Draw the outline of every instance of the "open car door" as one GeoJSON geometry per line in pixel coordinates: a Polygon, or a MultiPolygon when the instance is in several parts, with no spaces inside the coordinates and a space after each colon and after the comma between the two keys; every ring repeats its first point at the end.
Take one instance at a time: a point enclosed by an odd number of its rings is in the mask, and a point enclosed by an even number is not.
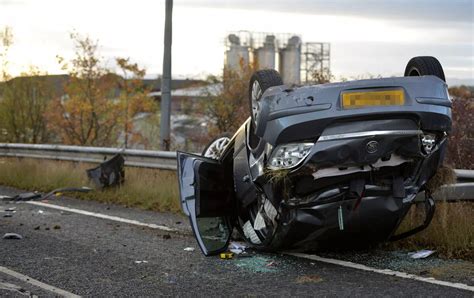
{"type": "Polygon", "coordinates": [[[219,161],[192,154],[181,152],[177,152],[178,168],[178,176],[180,192],[180,199],[182,208],[185,214],[189,217],[193,231],[202,252],[205,256],[216,254],[226,250],[229,242],[232,231],[231,219],[233,206],[233,187],[232,170],[226,171],[224,166],[219,161]]]}

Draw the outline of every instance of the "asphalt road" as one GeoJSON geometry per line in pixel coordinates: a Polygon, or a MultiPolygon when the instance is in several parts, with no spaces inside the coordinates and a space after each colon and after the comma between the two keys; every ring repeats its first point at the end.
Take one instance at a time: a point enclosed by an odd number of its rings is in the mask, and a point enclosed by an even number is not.
{"type": "MultiPolygon", "coordinates": [[[[203,257],[191,235],[188,221],[177,215],[151,212],[67,198],[60,198],[49,201],[54,204],[137,220],[141,222],[159,224],[178,229],[183,232],[169,232],[58,210],[22,203],[0,202],[0,211],[13,207],[15,211],[12,217],[3,217],[5,212],[0,213],[0,233],[18,233],[24,237],[20,240],[0,239],[0,295],[5,296],[56,296],[55,292],[14,277],[1,270],[4,267],[49,285],[80,296],[155,296],[159,295],[184,296],[266,295],[271,296],[453,296],[472,297],[474,292],[407,279],[343,267],[322,262],[276,254],[264,254],[251,252],[252,257],[221,260],[216,257],[203,257]],[[195,252],[183,251],[187,247],[195,247],[195,252]]],[[[0,187],[0,195],[13,195],[15,190],[0,187]]]]}

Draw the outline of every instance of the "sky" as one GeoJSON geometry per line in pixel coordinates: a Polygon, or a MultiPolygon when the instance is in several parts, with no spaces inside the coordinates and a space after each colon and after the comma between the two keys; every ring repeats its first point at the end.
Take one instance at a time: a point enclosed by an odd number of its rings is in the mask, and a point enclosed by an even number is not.
{"type": "MultiPolygon", "coordinates": [[[[224,60],[224,39],[229,32],[243,30],[260,32],[291,33],[299,34],[305,42],[331,42],[331,70],[336,78],[344,77],[348,78],[364,75],[401,76],[408,61],[412,56],[428,55],[437,57],[443,65],[448,83],[453,85],[464,84],[474,85],[474,0],[289,0],[285,1],[253,0],[219,1],[215,0],[175,0],[173,11],[173,31],[172,64],[173,77],[203,78],[209,74],[221,74],[224,60]]],[[[68,34],[74,31],[100,41],[100,54],[105,60],[108,67],[114,68],[114,57],[128,57],[147,69],[148,77],[154,77],[162,72],[165,0],[40,0],[0,0],[0,28],[11,26],[14,36],[14,42],[9,55],[11,72],[16,75],[34,65],[51,74],[63,73],[56,60],[56,54],[69,59],[73,54],[73,44],[68,34]]]]}

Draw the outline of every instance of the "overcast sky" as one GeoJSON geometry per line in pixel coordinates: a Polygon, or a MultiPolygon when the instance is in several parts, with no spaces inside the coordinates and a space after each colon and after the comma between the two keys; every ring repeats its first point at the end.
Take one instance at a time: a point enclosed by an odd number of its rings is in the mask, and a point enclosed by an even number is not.
{"type": "MultiPolygon", "coordinates": [[[[363,74],[402,75],[406,63],[412,56],[425,55],[435,56],[442,62],[449,84],[469,83],[474,85],[474,49],[473,0],[453,0],[449,1],[431,0],[299,0],[275,1],[265,0],[211,1],[185,1],[175,0],[173,15],[173,76],[198,78],[210,74],[220,74],[223,65],[224,55],[224,39],[227,32],[241,30],[300,34],[304,41],[331,42],[331,68],[336,77],[349,77],[363,74]]],[[[0,0],[0,27],[11,26],[16,39],[10,55],[12,72],[18,73],[31,65],[36,65],[52,74],[61,73],[55,58],[57,54],[67,57],[72,55],[72,45],[68,33],[75,30],[100,41],[102,55],[112,68],[114,57],[121,56],[130,57],[145,67],[151,77],[161,73],[163,48],[164,12],[164,1],[150,0],[117,0],[113,1],[81,0],[0,0]]]]}

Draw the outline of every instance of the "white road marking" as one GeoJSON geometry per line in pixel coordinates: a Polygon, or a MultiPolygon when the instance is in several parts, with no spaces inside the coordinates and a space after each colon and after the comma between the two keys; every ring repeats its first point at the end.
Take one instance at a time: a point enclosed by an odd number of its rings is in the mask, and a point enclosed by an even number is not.
{"type": "MultiPolygon", "coordinates": [[[[474,292],[474,287],[460,283],[455,283],[419,276],[398,271],[394,271],[389,269],[379,269],[351,262],[305,254],[301,253],[290,253],[285,252],[284,254],[307,259],[328,263],[351,268],[387,275],[414,280],[460,289],[474,292]]],[[[60,210],[105,219],[141,226],[168,231],[178,231],[178,230],[161,225],[144,223],[136,220],[132,220],[93,212],[46,203],[34,201],[27,201],[26,203],[38,206],[60,210]]]]}
{"type": "Polygon", "coordinates": [[[178,230],[165,226],[161,225],[144,223],[136,220],[133,220],[120,217],[107,215],[105,214],[87,211],[79,209],[72,208],[46,203],[34,201],[26,201],[25,203],[43,207],[55,209],[70,212],[94,217],[104,219],[125,223],[140,226],[167,231],[178,231],[178,230]]]}
{"type": "Polygon", "coordinates": [[[439,280],[432,278],[423,277],[419,276],[398,271],[394,271],[389,269],[379,269],[351,262],[328,258],[320,257],[315,255],[311,255],[300,253],[289,253],[285,252],[284,254],[293,256],[332,264],[351,268],[361,270],[387,275],[394,276],[407,279],[415,280],[429,283],[439,285],[460,289],[474,292],[474,286],[470,286],[465,284],[459,283],[455,283],[444,281],[439,280]]]}
{"type": "Polygon", "coordinates": [[[18,279],[22,281],[43,289],[58,295],[65,297],[82,297],[66,291],[53,286],[49,285],[37,280],[30,277],[14,271],[5,267],[1,266],[0,267],[0,272],[4,273],[18,279]]]}

